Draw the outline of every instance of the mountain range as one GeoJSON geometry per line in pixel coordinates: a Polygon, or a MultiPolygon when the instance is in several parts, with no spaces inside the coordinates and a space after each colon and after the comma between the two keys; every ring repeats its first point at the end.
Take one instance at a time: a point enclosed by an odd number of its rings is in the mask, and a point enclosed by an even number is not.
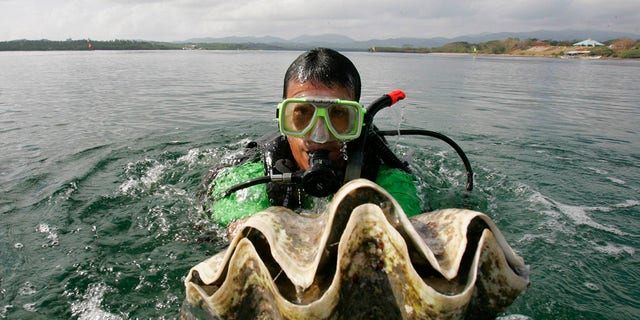
{"type": "Polygon", "coordinates": [[[602,41],[625,38],[640,40],[640,35],[631,33],[596,30],[562,30],[558,31],[544,30],[521,32],[485,33],[472,35],[460,36],[452,38],[438,37],[423,38],[413,37],[408,37],[381,39],[375,39],[359,41],[343,35],[336,34],[304,35],[289,39],[269,36],[259,37],[224,37],[218,38],[212,37],[187,39],[178,43],[216,43],[239,44],[257,44],[285,49],[303,49],[320,46],[329,47],[342,50],[349,49],[363,50],[372,47],[404,47],[427,48],[440,47],[448,43],[457,42],[480,43],[495,40],[503,40],[509,38],[518,38],[522,40],[533,38],[543,40],[568,41],[591,39],[602,41]]]}

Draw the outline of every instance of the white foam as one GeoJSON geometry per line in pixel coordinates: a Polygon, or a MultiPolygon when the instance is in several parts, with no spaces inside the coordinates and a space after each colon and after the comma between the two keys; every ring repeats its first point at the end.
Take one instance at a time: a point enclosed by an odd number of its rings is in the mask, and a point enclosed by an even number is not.
{"type": "MultiPolygon", "coordinates": [[[[164,234],[168,233],[170,230],[170,223],[165,216],[164,211],[165,208],[162,206],[155,206],[149,209],[149,216],[152,221],[145,221],[146,229],[150,231],[157,226],[164,234]]],[[[141,228],[145,226],[140,225],[141,228]]]]}
{"type": "Polygon", "coordinates": [[[576,225],[586,225],[601,230],[620,235],[627,236],[628,234],[615,227],[598,223],[589,216],[588,212],[594,211],[607,212],[614,210],[614,208],[624,208],[638,205],[638,201],[632,200],[627,200],[626,202],[608,207],[598,206],[600,207],[574,206],[566,205],[553,200],[536,191],[528,200],[535,204],[540,204],[547,208],[540,211],[554,220],[556,220],[560,217],[558,212],[571,219],[576,225]]]}
{"type": "MultiPolygon", "coordinates": [[[[588,167],[588,168],[596,173],[601,175],[605,175],[609,174],[609,172],[603,169],[591,167],[588,167]]],[[[620,184],[626,184],[626,181],[620,179],[615,177],[610,176],[606,177],[606,178],[615,183],[620,184]]]]}
{"type": "Polygon", "coordinates": [[[177,163],[181,163],[182,162],[189,164],[187,165],[192,165],[196,163],[200,155],[201,154],[199,149],[195,148],[188,151],[187,155],[182,156],[177,159],[177,163]]]}
{"type": "Polygon", "coordinates": [[[6,305],[1,308],[3,309],[0,309],[0,318],[6,318],[8,311],[14,307],[13,305],[6,305]]]}
{"type": "Polygon", "coordinates": [[[563,214],[573,220],[576,224],[581,225],[586,225],[594,228],[612,233],[623,236],[629,235],[615,227],[601,224],[595,221],[588,215],[587,211],[598,211],[607,212],[613,210],[608,207],[596,207],[576,206],[572,206],[556,203],[556,206],[560,209],[563,214]]]}
{"type": "Polygon", "coordinates": [[[625,202],[618,204],[614,205],[615,208],[628,208],[640,205],[640,201],[636,200],[626,200],[625,202]]]}
{"type": "Polygon", "coordinates": [[[626,253],[630,255],[634,255],[636,250],[632,247],[623,245],[619,246],[616,245],[612,243],[607,243],[607,244],[603,246],[599,246],[594,244],[594,249],[600,252],[613,256],[618,256],[622,254],[626,253]]]}
{"type": "Polygon", "coordinates": [[[54,246],[58,245],[58,236],[56,232],[56,228],[53,228],[43,222],[36,227],[36,231],[47,234],[47,239],[51,240],[48,244],[44,244],[43,247],[50,246],[54,246]]]}
{"type": "Polygon", "coordinates": [[[119,186],[119,191],[124,194],[128,194],[130,190],[134,189],[138,184],[137,180],[129,179],[130,180],[126,181],[119,186]]]}
{"type": "Polygon", "coordinates": [[[532,195],[530,196],[529,201],[533,203],[537,203],[545,205],[546,207],[550,207],[552,206],[552,202],[549,200],[543,195],[540,192],[534,191],[532,195]]]}
{"type": "Polygon", "coordinates": [[[595,292],[600,291],[600,287],[596,284],[591,282],[585,282],[584,285],[590,290],[595,292]]]}
{"type": "Polygon", "coordinates": [[[626,184],[626,181],[613,177],[607,177],[609,180],[615,183],[620,184],[626,184]]]}
{"type": "Polygon", "coordinates": [[[524,315],[517,314],[514,314],[510,315],[506,315],[498,317],[495,319],[502,320],[531,320],[532,318],[528,316],[524,315]]]}
{"type": "Polygon", "coordinates": [[[146,187],[150,187],[153,184],[158,182],[166,168],[166,166],[162,164],[157,164],[149,169],[146,174],[146,175],[141,178],[140,180],[146,187]]]}
{"type": "Polygon", "coordinates": [[[109,320],[122,319],[124,318],[105,311],[100,308],[106,291],[108,290],[107,286],[101,283],[90,284],[81,301],[71,302],[71,312],[73,316],[80,320],[99,319],[109,320]]]}
{"type": "Polygon", "coordinates": [[[36,303],[26,303],[28,304],[24,304],[23,307],[24,310],[30,312],[36,312],[39,310],[36,307],[36,303]]]}
{"type": "Polygon", "coordinates": [[[49,232],[50,229],[48,225],[43,223],[41,223],[36,227],[36,231],[43,233],[49,232]]]}
{"type": "Polygon", "coordinates": [[[603,175],[609,173],[605,170],[601,169],[592,167],[588,167],[588,169],[592,170],[597,173],[603,175]]]}
{"type": "Polygon", "coordinates": [[[167,167],[163,164],[157,163],[147,170],[144,176],[143,176],[138,179],[131,178],[127,181],[123,182],[119,187],[121,193],[128,194],[134,190],[138,189],[143,187],[147,189],[159,181],[167,167]]]}
{"type": "Polygon", "coordinates": [[[30,282],[25,282],[18,290],[18,294],[22,296],[30,296],[36,294],[37,292],[34,287],[30,282]]]}

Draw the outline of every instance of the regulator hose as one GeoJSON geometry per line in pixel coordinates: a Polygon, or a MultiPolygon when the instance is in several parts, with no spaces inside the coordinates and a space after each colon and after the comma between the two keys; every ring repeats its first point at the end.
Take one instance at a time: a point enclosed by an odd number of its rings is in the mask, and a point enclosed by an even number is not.
{"type": "Polygon", "coordinates": [[[224,198],[239,190],[253,186],[270,182],[272,180],[270,176],[263,176],[261,177],[255,178],[235,185],[226,190],[226,191],[217,197],[216,196],[216,200],[219,199],[224,198]]]}
{"type": "Polygon", "coordinates": [[[376,130],[369,133],[368,141],[373,147],[377,154],[383,162],[391,167],[400,169],[410,174],[409,166],[409,162],[401,160],[391,149],[380,134],[388,131],[380,131],[376,130]]]}
{"type": "Polygon", "coordinates": [[[272,182],[280,182],[301,184],[306,193],[316,197],[325,197],[336,192],[339,189],[341,180],[331,167],[331,162],[329,159],[329,151],[310,151],[310,168],[306,171],[301,171],[278,174],[271,174],[256,178],[234,185],[218,196],[215,200],[226,197],[239,190],[260,184],[272,182]]]}
{"type": "MultiPolygon", "coordinates": [[[[398,130],[378,131],[377,134],[384,136],[409,135],[420,135],[434,137],[439,139],[447,143],[455,150],[465,166],[467,179],[466,186],[467,191],[473,191],[473,172],[469,161],[466,155],[460,146],[450,138],[440,133],[428,130],[414,129],[404,129],[402,130],[398,130]]],[[[376,145],[376,148],[383,148],[390,149],[386,143],[382,145],[376,145]]],[[[395,158],[402,163],[393,152],[390,152],[395,158]]],[[[389,152],[381,151],[381,153],[387,154],[389,152]]],[[[381,140],[380,136],[377,137],[381,140]]]]}

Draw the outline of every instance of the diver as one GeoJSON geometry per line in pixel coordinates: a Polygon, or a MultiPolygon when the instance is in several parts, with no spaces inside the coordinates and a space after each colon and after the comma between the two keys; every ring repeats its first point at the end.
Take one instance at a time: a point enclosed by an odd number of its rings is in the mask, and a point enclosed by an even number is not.
{"type": "Polygon", "coordinates": [[[331,197],[348,179],[350,168],[356,171],[356,177],[369,179],[387,190],[401,205],[407,216],[420,214],[422,205],[416,189],[416,178],[405,168],[387,165],[380,157],[380,152],[371,144],[363,144],[364,131],[373,129],[366,126],[366,109],[359,103],[361,92],[361,79],[355,66],[348,58],[335,50],[324,48],[315,48],[300,55],[288,68],[284,77],[283,100],[276,108],[279,132],[261,141],[250,143],[247,147],[248,155],[232,167],[214,168],[203,182],[206,192],[204,196],[205,208],[216,222],[224,226],[236,220],[245,218],[270,206],[283,206],[298,212],[310,207],[315,198],[331,197]],[[264,191],[259,194],[245,192],[244,187],[228,189],[251,178],[260,183],[264,191]],[[360,159],[352,152],[359,149],[360,159]]]}

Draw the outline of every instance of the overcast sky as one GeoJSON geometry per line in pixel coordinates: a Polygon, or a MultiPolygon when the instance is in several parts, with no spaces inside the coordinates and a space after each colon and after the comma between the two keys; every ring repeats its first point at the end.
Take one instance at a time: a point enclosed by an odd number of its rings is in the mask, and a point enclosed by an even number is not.
{"type": "Polygon", "coordinates": [[[333,33],[345,35],[357,40],[383,39],[397,37],[451,37],[488,32],[580,29],[620,31],[640,34],[640,0],[634,0],[410,0],[197,0],[0,0],[0,41],[20,39],[44,39],[57,40],[90,38],[96,40],[129,39],[176,41],[199,37],[250,36],[274,36],[290,39],[297,36],[333,33]]]}

